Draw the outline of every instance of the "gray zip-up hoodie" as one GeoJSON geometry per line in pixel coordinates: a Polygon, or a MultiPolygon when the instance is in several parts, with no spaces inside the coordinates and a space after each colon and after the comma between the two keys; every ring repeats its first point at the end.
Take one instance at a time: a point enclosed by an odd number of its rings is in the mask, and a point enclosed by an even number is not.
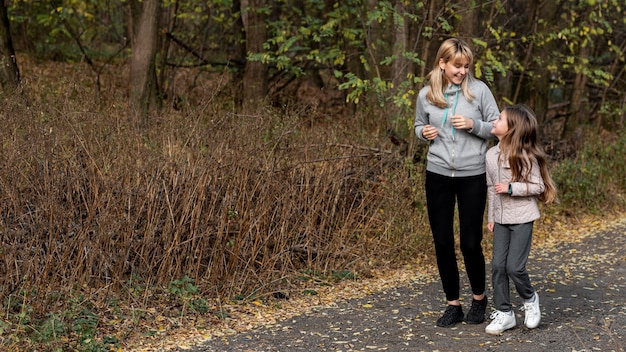
{"type": "Polygon", "coordinates": [[[437,138],[430,142],[427,157],[427,170],[439,174],[452,177],[459,176],[475,176],[485,172],[485,155],[487,148],[487,139],[495,139],[491,132],[492,122],[497,119],[500,113],[496,102],[491,92],[484,82],[468,76],[470,90],[475,95],[471,103],[465,99],[460,86],[449,84],[446,88],[445,93],[450,103],[448,108],[441,108],[430,103],[426,100],[426,95],[430,87],[426,86],[420,90],[416,104],[416,116],[414,124],[415,132],[418,138],[427,141],[421,133],[425,125],[433,125],[439,133],[437,138]],[[474,126],[472,130],[457,130],[452,128],[451,117],[456,114],[462,115],[474,120],[474,126]]]}

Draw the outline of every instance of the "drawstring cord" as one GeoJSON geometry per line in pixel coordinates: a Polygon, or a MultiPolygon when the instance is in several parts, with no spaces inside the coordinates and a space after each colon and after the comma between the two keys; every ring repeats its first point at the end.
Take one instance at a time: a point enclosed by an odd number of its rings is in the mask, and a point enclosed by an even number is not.
{"type": "MultiPolygon", "coordinates": [[[[454,100],[452,114],[451,116],[455,115],[458,99],[459,90],[457,89],[454,100]]],[[[447,119],[449,111],[449,106],[445,108],[444,116],[442,122],[442,127],[443,127],[447,119]]],[[[454,126],[450,126],[452,127],[452,136],[454,139],[455,130],[454,126]]],[[[447,91],[444,95],[446,100],[448,99],[448,94],[447,91]]]]}

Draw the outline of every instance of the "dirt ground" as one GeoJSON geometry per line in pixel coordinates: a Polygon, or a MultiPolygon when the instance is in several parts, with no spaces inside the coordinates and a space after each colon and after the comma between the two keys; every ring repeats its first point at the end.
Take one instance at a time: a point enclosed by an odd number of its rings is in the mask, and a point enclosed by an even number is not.
{"type": "MultiPolygon", "coordinates": [[[[452,328],[435,327],[435,322],[445,307],[440,282],[432,279],[417,279],[403,285],[376,292],[361,298],[345,300],[263,327],[208,340],[194,347],[174,349],[179,352],[246,351],[262,352],[269,351],[514,351],[626,351],[626,218],[609,229],[584,236],[579,240],[532,250],[527,268],[540,298],[543,320],[537,329],[527,329],[523,324],[523,314],[520,310],[521,300],[513,290],[512,297],[518,326],[498,336],[488,335],[483,331],[488,321],[479,325],[458,324],[452,328]]],[[[467,279],[464,275],[461,282],[466,283],[464,309],[467,313],[471,297],[467,279]]],[[[494,306],[489,302],[488,316],[494,306]]]]}

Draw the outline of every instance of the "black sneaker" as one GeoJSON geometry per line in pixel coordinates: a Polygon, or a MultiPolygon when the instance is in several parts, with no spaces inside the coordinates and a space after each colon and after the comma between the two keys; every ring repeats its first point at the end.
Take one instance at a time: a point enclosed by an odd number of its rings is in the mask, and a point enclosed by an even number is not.
{"type": "Polygon", "coordinates": [[[452,305],[448,305],[442,317],[437,320],[437,326],[442,327],[448,327],[452,326],[457,323],[463,321],[464,314],[460,305],[458,306],[452,305]]]}
{"type": "Polygon", "coordinates": [[[488,301],[486,295],[482,300],[478,300],[472,299],[471,307],[464,321],[469,324],[482,324],[485,320],[485,314],[488,301]]]}

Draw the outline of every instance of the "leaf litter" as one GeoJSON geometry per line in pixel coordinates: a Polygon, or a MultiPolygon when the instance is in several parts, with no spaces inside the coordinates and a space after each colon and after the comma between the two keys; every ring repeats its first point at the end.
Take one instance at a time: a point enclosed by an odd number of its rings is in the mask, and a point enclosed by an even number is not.
{"type": "MultiPolygon", "coordinates": [[[[301,315],[314,314],[327,315],[326,309],[351,310],[355,307],[342,307],[340,303],[352,299],[362,299],[373,294],[398,294],[393,288],[405,285],[425,285],[437,280],[435,267],[411,262],[400,269],[374,271],[370,278],[341,281],[332,285],[315,287],[314,293],[291,294],[288,300],[259,300],[221,304],[219,310],[222,314],[193,315],[166,318],[157,314],[158,308],[151,309],[155,319],[146,319],[143,330],[156,332],[152,334],[136,334],[128,337],[124,350],[138,352],[186,350],[211,341],[218,341],[227,346],[232,336],[256,329],[263,328],[290,331],[291,326],[284,326],[280,323],[301,315]]],[[[583,283],[581,291],[591,292],[599,290],[594,282],[600,274],[607,281],[619,274],[611,271],[611,265],[625,260],[625,255],[614,256],[609,249],[600,254],[594,252],[584,253],[574,247],[564,250],[564,244],[580,243],[590,236],[602,232],[608,232],[615,228],[626,224],[625,214],[619,214],[608,219],[584,219],[574,222],[546,218],[536,223],[533,247],[529,260],[550,263],[557,253],[571,259],[561,265],[555,265],[542,279],[540,290],[550,294],[560,293],[554,301],[562,300],[573,283],[583,283]],[[599,274],[593,267],[599,262],[607,264],[599,274]],[[586,272],[582,275],[577,273],[583,266],[586,272]]],[[[401,333],[401,338],[407,341],[421,340],[436,350],[437,339],[451,339],[459,341],[481,338],[487,339],[476,344],[489,350],[516,345],[525,341],[513,336],[507,336],[496,339],[484,337],[481,325],[478,331],[464,331],[457,328],[435,330],[436,334],[419,334],[420,325],[430,325],[441,313],[441,302],[431,298],[424,298],[433,302],[410,319],[401,316],[399,308],[392,309],[389,319],[395,321],[401,333]]],[[[353,331],[349,320],[344,326],[336,326],[323,333],[308,331],[298,331],[303,336],[315,334],[324,339],[333,339],[332,345],[341,347],[332,350],[351,351],[356,341],[375,332],[376,328],[353,331]]],[[[576,330],[585,330],[584,326],[568,326],[581,314],[567,307],[556,305],[553,312],[565,320],[552,322],[553,329],[565,329],[576,338],[576,330]]],[[[594,303],[616,306],[610,310],[615,314],[626,315],[625,308],[613,300],[611,290],[626,290],[622,282],[609,283],[604,289],[603,301],[594,303]]],[[[603,334],[594,333],[592,340],[596,342],[604,336],[615,339],[612,335],[612,316],[606,316],[602,321],[603,334]]],[[[376,310],[376,303],[367,300],[360,303],[359,309],[366,311],[376,310]]],[[[387,350],[388,346],[364,345],[365,350],[387,350]]],[[[413,305],[414,300],[406,300],[405,305],[413,305]]],[[[420,291],[414,291],[411,297],[421,295],[420,291]]],[[[296,344],[303,341],[293,340],[296,344]]],[[[212,312],[219,308],[214,306],[212,312]]]]}

